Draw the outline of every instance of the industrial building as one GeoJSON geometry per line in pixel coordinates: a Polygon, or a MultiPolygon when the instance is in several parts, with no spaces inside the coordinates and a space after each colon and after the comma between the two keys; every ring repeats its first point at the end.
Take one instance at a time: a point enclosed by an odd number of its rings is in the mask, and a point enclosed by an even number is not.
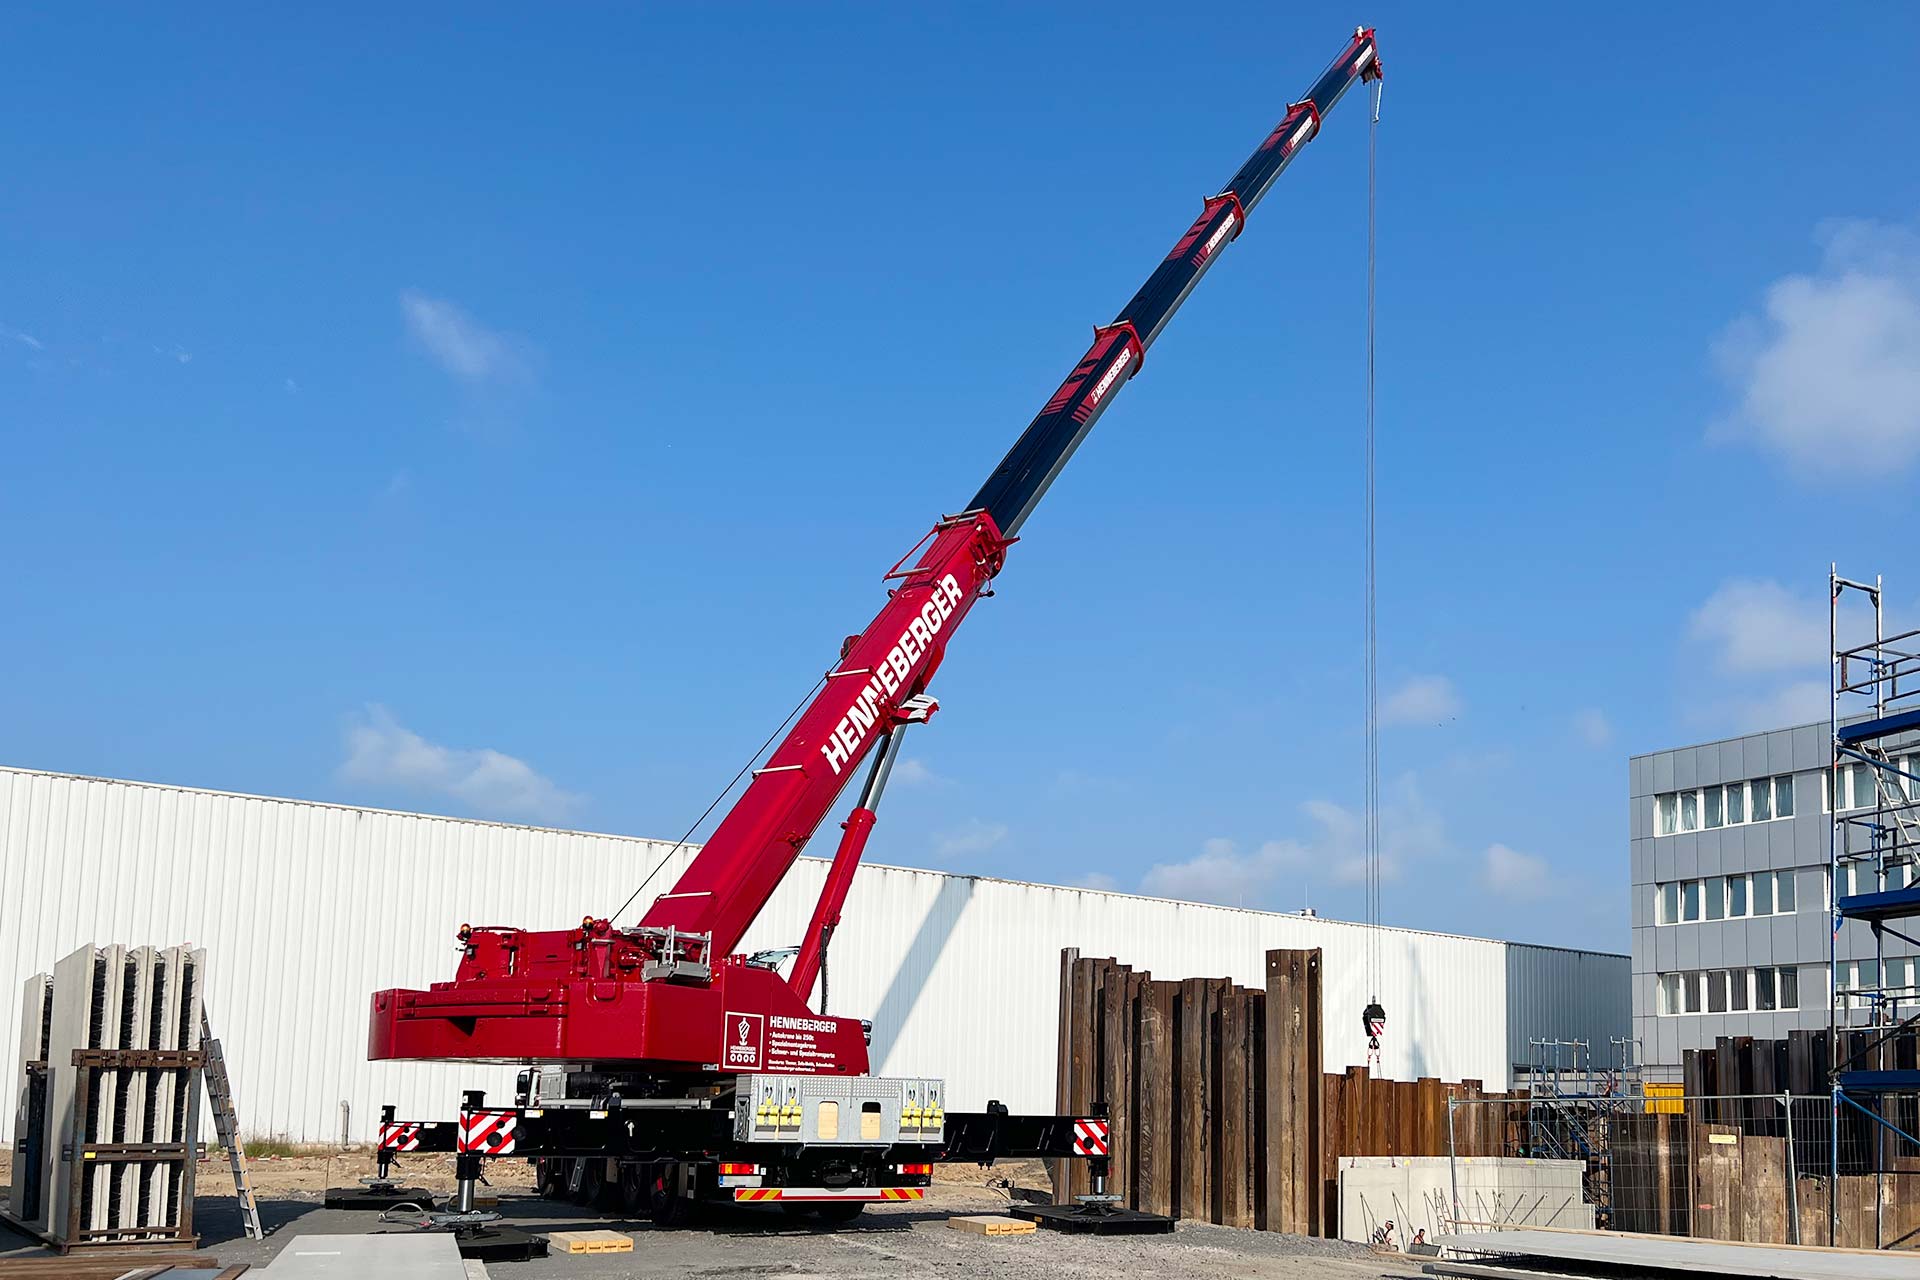
{"type": "MultiPolygon", "coordinates": [[[[611,911],[664,856],[672,858],[655,883],[670,883],[695,851],[668,842],[0,768],[0,881],[24,908],[0,914],[0,977],[11,991],[77,947],[94,941],[189,942],[207,951],[206,1009],[227,1047],[245,1130],[294,1140],[369,1139],[383,1102],[416,1116],[450,1115],[463,1088],[484,1087],[503,1102],[511,1091],[512,1069],[456,1063],[368,1062],[367,1001],[376,988],[443,981],[455,968],[457,926],[503,922],[558,929],[578,923],[583,910],[611,911]]],[[[1259,984],[1267,948],[1322,947],[1328,1010],[1360,1010],[1368,929],[1332,920],[869,864],[860,869],[827,968],[831,1011],[871,1019],[874,1071],[943,1075],[954,1108],[1000,1099],[1019,1111],[1053,1109],[1060,951],[1112,957],[1161,977],[1222,976],[1259,984]]],[[[1583,1039],[1601,1047],[1628,1034],[1628,957],[1392,928],[1381,932],[1382,993],[1392,1009],[1380,1067],[1392,1078],[1480,1079],[1489,1090],[1506,1089],[1532,1038],[1583,1039]]],[[[794,945],[821,888],[827,862],[803,858],[744,941],[747,950],[794,945]]],[[[1326,1023],[1323,1060],[1330,1072],[1367,1060],[1357,1015],[1326,1023]]],[[[11,1062],[18,1027],[0,1027],[11,1062]]]]}
{"type": "MultiPolygon", "coordinates": [[[[1833,809],[1827,772],[1833,753],[1829,724],[1821,722],[1634,756],[1630,762],[1633,1018],[1648,1079],[1678,1081],[1685,1050],[1711,1048],[1720,1036],[1784,1037],[1792,1030],[1825,1030],[1829,1024],[1829,946],[1834,934],[1827,882],[1833,809]]],[[[1843,1001],[1851,988],[1872,986],[1873,942],[1864,929],[1839,933],[1838,984],[1843,1001]]],[[[1840,812],[1874,808],[1875,788],[1870,766],[1850,762],[1840,773],[1840,812]]],[[[1915,948],[1898,938],[1888,938],[1889,989],[1910,989],[1915,983],[1915,948]]],[[[1894,740],[1889,750],[1903,758],[1920,744],[1894,740]]],[[[1870,890],[1865,880],[1841,885],[1841,895],[1870,890]]],[[[1848,878],[1873,868],[1857,864],[1842,869],[1848,878]]]]}

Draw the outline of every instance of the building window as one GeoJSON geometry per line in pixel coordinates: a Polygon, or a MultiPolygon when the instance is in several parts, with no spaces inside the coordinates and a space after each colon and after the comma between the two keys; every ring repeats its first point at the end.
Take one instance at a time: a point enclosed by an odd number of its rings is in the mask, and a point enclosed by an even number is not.
{"type": "MultiPolygon", "coordinates": [[[[1740,919],[1795,912],[1794,870],[1758,872],[1656,884],[1656,925],[1664,925],[1740,919]]],[[[1852,883],[1843,877],[1854,866],[1843,867],[1842,886],[1852,883]]],[[[1870,865],[1862,882],[1871,882],[1870,865]]]]}
{"type": "MultiPolygon", "coordinates": [[[[1839,770],[1840,811],[1876,807],[1880,801],[1875,776],[1878,771],[1868,764],[1856,762],[1842,765],[1839,770]]],[[[1833,811],[1832,794],[1832,776],[1830,770],[1821,773],[1823,806],[1829,812],[1833,811]]],[[[1897,778],[1888,777],[1889,803],[1900,804],[1902,788],[1897,778]]],[[[1909,773],[1916,772],[1916,764],[1920,764],[1920,757],[1906,757],[1906,768],[1909,773]]]]}
{"type": "MultiPolygon", "coordinates": [[[[1658,1013],[1663,1016],[1704,1013],[1732,1013],[1798,1010],[1798,970],[1791,966],[1667,973],[1658,976],[1658,1013]]],[[[1889,976],[1913,977],[1912,961],[1906,961],[1906,968],[1895,969],[1890,961],[1889,976]]],[[[1857,976],[1853,969],[1842,965],[1846,983],[1855,983],[1857,976]]],[[[1868,960],[1866,973],[1870,976],[1872,962],[1868,960]]],[[[1865,997],[1849,996],[1854,1001],[1865,997]]]]}
{"type": "Polygon", "coordinates": [[[1795,814],[1795,783],[1789,774],[1655,795],[1654,832],[1657,837],[1791,817],[1795,814]]]}
{"type": "MultiPolygon", "coordinates": [[[[1842,863],[1839,868],[1839,896],[1843,897],[1883,891],[1875,862],[1870,858],[1842,863]]],[[[1899,863],[1886,867],[1884,891],[1906,888],[1920,880],[1920,869],[1909,863],[1899,863]]]]}

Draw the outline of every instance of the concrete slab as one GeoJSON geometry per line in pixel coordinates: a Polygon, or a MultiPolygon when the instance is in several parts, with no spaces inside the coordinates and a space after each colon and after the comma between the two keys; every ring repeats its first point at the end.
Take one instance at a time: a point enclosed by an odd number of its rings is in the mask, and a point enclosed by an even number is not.
{"type": "Polygon", "coordinates": [[[1447,1157],[1342,1157],[1339,1161],[1340,1235],[1344,1240],[1369,1244],[1376,1233],[1385,1232],[1394,1246],[1403,1251],[1451,1227],[1454,1214],[1449,1206],[1457,1193],[1464,1220],[1588,1230],[1596,1224],[1594,1207],[1584,1201],[1582,1161],[1479,1156],[1450,1162],[1447,1157]]]}
{"type": "Polygon", "coordinates": [[[435,1280],[466,1280],[469,1273],[452,1236],[443,1234],[303,1235],[289,1241],[262,1274],[274,1280],[435,1280]]]}
{"type": "Polygon", "coordinates": [[[1755,1245],[1609,1232],[1555,1232],[1520,1229],[1477,1234],[1459,1233],[1440,1236],[1434,1242],[1450,1252],[1456,1250],[1475,1255],[1538,1258],[1556,1262],[1603,1263],[1613,1267],[1652,1271],[1673,1271],[1774,1280],[1920,1280],[1920,1254],[1755,1245]]]}

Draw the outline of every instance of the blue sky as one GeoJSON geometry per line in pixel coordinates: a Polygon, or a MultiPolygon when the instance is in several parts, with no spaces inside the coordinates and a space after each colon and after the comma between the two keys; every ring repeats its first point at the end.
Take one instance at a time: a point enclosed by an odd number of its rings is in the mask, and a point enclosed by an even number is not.
{"type": "MultiPolygon", "coordinates": [[[[1352,30],[1351,8],[1249,4],[1171,27],[1159,10],[969,6],[540,12],[426,6],[324,14],[18,10],[0,59],[0,527],[10,606],[0,632],[0,761],[25,766],[666,836],[680,833],[879,602],[881,572],[977,485],[1086,344],[1352,30]]],[[[1387,80],[1380,138],[1380,646],[1388,922],[1624,950],[1627,754],[1807,717],[1819,710],[1825,566],[1881,574],[1920,622],[1912,511],[1920,434],[1920,184],[1910,154],[1920,17],[1902,6],[1673,11],[1375,5],[1387,80]]],[[[875,860],[1353,915],[1361,765],[1361,447],[1365,114],[1347,100],[1192,299],[1025,530],[993,599],[958,634],[873,842],[875,860]]]]}

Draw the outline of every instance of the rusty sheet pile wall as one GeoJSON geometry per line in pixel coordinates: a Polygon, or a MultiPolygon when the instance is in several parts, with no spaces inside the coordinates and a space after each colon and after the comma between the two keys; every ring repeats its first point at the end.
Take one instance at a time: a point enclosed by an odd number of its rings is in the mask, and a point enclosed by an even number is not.
{"type": "MultiPolygon", "coordinates": [[[[1431,1077],[1405,1081],[1376,1078],[1363,1066],[1332,1075],[1323,1070],[1323,955],[1319,949],[1268,951],[1265,988],[1241,987],[1226,979],[1158,980],[1111,959],[1082,959],[1072,949],[1062,952],[1057,1098],[1061,1111],[1084,1115],[1104,1104],[1114,1122],[1109,1190],[1137,1209],[1232,1226],[1331,1236],[1337,1227],[1338,1156],[1448,1156],[1448,1101],[1472,1098],[1481,1105],[1461,1108],[1454,1138],[1461,1155],[1499,1155],[1525,1117],[1523,1097],[1485,1091],[1480,1081],[1447,1082],[1431,1077]]],[[[1085,1163],[1065,1162],[1055,1172],[1055,1198],[1064,1204],[1089,1190],[1085,1163]]]]}

